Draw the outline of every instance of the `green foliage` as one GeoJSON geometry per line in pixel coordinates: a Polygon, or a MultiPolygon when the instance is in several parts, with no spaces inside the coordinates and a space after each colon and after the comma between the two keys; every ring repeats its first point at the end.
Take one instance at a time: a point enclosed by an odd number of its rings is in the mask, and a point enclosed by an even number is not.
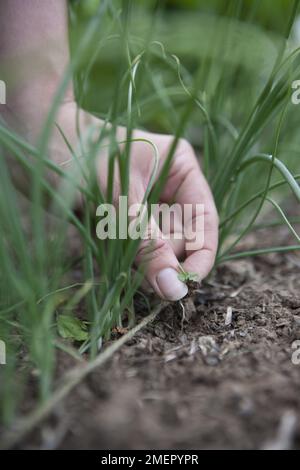
{"type": "MultiPolygon", "coordinates": [[[[291,103],[291,83],[300,77],[300,52],[293,40],[286,46],[297,12],[298,2],[288,2],[289,17],[272,3],[270,10],[278,20],[275,33],[261,27],[268,22],[263,13],[263,2],[204,2],[188,2],[193,11],[176,10],[183,2],[168,2],[168,9],[154,11],[152,2],[102,1],[72,2],[70,15],[72,27],[71,36],[73,61],[59,88],[38,146],[32,146],[0,121],[1,156],[0,161],[0,338],[7,343],[9,368],[0,368],[0,389],[2,421],[7,423],[13,419],[21,386],[13,379],[21,374],[18,358],[26,352],[27,362],[22,364],[24,385],[29,370],[37,370],[40,400],[44,400],[51,394],[56,356],[56,317],[59,334],[64,338],[82,342],[78,353],[96,356],[100,340],[109,338],[111,330],[125,321],[131,326],[134,321],[133,297],[143,278],[143,273],[132,270],[138,247],[137,240],[95,241],[95,209],[98,204],[111,200],[114,170],[119,164],[122,192],[126,196],[130,184],[129,163],[133,126],[175,134],[174,143],[155,189],[149,184],[145,196],[147,202],[156,202],[164,185],[178,140],[182,136],[187,137],[202,156],[202,166],[213,190],[220,216],[220,242],[217,263],[254,254],[300,249],[299,238],[289,219],[275,199],[284,197],[287,188],[298,198],[300,136],[299,131],[300,112],[291,103]],[[95,114],[111,122],[111,126],[91,140],[79,134],[79,140],[87,146],[83,178],[79,150],[76,155],[78,164],[72,173],[50,161],[48,155],[49,140],[61,98],[74,72],[78,103],[95,114]],[[297,242],[294,246],[257,248],[252,252],[235,251],[243,237],[257,228],[256,222],[272,206],[283,224],[287,225],[297,242]],[[82,286],[71,295],[65,279],[73,267],[74,260],[68,260],[68,228],[71,223],[80,238],[83,249],[77,266],[83,274],[82,286]],[[102,194],[97,185],[94,163],[102,145],[109,143],[110,165],[107,183],[107,196],[102,194]],[[12,164],[23,168],[29,188],[33,188],[29,207],[24,213],[9,168],[12,164]],[[127,126],[129,142],[117,153],[115,127],[120,124],[127,126]],[[77,190],[81,193],[85,209],[83,218],[71,211],[77,190]],[[79,302],[83,302],[87,313],[89,329],[75,315],[79,302]],[[55,191],[47,178],[48,173],[59,175],[62,185],[55,191]],[[40,202],[47,201],[55,216],[49,225],[48,215],[40,202]],[[67,291],[67,306],[62,306],[56,293],[62,290],[67,291]],[[131,72],[137,63],[138,67],[134,79],[131,72]],[[8,164],[3,154],[9,155],[8,164]],[[68,309],[73,315],[64,314],[68,309]]],[[[195,280],[194,274],[182,272],[177,276],[185,282],[195,280]]]]}
{"type": "Polygon", "coordinates": [[[179,273],[178,274],[178,279],[185,283],[189,282],[197,282],[198,280],[198,276],[196,273],[192,273],[183,271],[179,273]]]}
{"type": "Polygon", "coordinates": [[[76,341],[82,342],[88,339],[88,333],[86,323],[73,316],[60,314],[57,320],[57,324],[58,332],[62,338],[75,340],[76,341]]]}

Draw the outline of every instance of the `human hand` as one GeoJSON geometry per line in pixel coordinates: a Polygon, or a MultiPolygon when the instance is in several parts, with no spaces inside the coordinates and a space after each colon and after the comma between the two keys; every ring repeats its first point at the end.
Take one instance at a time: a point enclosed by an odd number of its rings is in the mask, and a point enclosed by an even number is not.
{"type": "MultiPolygon", "coordinates": [[[[170,170],[159,202],[170,205],[177,204],[184,210],[185,205],[190,205],[192,212],[187,220],[182,218],[180,213],[176,213],[171,224],[167,229],[158,227],[154,217],[150,218],[147,234],[148,238],[141,241],[136,258],[136,266],[145,263],[146,279],[157,294],[164,299],[179,300],[187,294],[187,286],[178,279],[179,262],[186,272],[196,273],[200,281],[208,275],[214,264],[218,240],[218,218],[212,194],[202,172],[192,147],[186,140],[181,139],[174,154],[170,170]],[[194,232],[197,223],[204,218],[204,224],[199,224],[201,233],[196,234],[200,244],[195,248],[190,249],[191,239],[187,240],[186,235],[194,232]]],[[[154,188],[160,176],[160,172],[169,152],[174,137],[135,130],[132,137],[130,161],[130,180],[128,200],[129,205],[142,203],[153,170],[154,160],[153,148],[150,143],[158,149],[159,163],[154,188]]],[[[67,102],[62,105],[57,117],[57,122],[73,148],[78,147],[78,138],[76,130],[76,118],[77,106],[75,102],[67,102]]],[[[50,156],[55,163],[65,165],[65,161],[70,161],[70,156],[59,130],[55,129],[49,146],[50,156]]],[[[100,187],[104,193],[106,189],[108,166],[108,151],[103,148],[97,158],[96,169],[100,187]]],[[[80,127],[83,134],[91,126],[99,130],[104,123],[84,111],[80,111],[80,127]]],[[[117,206],[121,186],[117,164],[114,179],[114,202],[117,206]]],[[[126,129],[120,127],[117,132],[117,138],[122,146],[126,138],[126,129]]],[[[30,140],[34,139],[39,124],[31,122],[31,133],[30,140]]]]}
{"type": "MultiPolygon", "coordinates": [[[[187,220],[183,219],[180,214],[176,214],[170,227],[159,229],[154,218],[150,218],[148,229],[148,238],[141,241],[136,258],[136,264],[145,263],[147,280],[157,294],[166,299],[178,300],[187,294],[187,286],[178,279],[179,264],[181,260],[184,271],[196,273],[200,281],[208,275],[213,266],[217,249],[218,235],[218,218],[211,191],[204,177],[192,147],[186,140],[181,138],[174,155],[168,177],[159,202],[171,205],[175,203],[184,209],[187,204],[191,205],[191,217],[187,220]],[[191,239],[187,240],[185,235],[193,233],[198,221],[204,217],[204,224],[199,224],[202,233],[197,233],[198,247],[190,249],[191,239]]],[[[153,149],[150,142],[157,148],[159,156],[159,163],[156,178],[157,183],[162,167],[166,159],[173,140],[172,136],[155,134],[138,130],[133,132],[133,142],[131,146],[130,166],[129,205],[142,203],[153,170],[154,160],[153,149]]],[[[103,151],[98,157],[97,168],[99,183],[102,190],[106,190],[108,159],[107,153],[103,151]]],[[[72,129],[70,122],[75,121],[73,105],[68,105],[60,116],[62,128],[72,129]]],[[[114,181],[114,201],[117,206],[120,192],[119,172],[115,170],[114,181]]],[[[97,127],[103,124],[95,118],[83,112],[82,125],[89,123],[97,127]]],[[[118,128],[118,141],[124,141],[126,133],[125,128],[118,128]]],[[[75,137],[73,133],[71,142],[75,137]]]]}

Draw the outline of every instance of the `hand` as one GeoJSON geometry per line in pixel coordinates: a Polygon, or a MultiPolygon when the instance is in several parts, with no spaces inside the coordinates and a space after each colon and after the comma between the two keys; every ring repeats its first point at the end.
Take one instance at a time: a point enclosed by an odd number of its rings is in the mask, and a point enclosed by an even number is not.
{"type": "MultiPolygon", "coordinates": [[[[15,88],[9,99],[9,107],[13,114],[21,125],[21,131],[31,142],[35,142],[50,108],[54,95],[69,62],[68,39],[67,2],[53,0],[46,2],[14,0],[2,1],[0,17],[0,57],[4,65],[5,76],[12,78],[15,88]]],[[[194,204],[194,211],[189,220],[182,225],[181,217],[177,217],[169,231],[185,234],[205,215],[204,228],[199,229],[203,244],[197,249],[189,250],[186,239],[176,240],[174,236],[169,239],[164,238],[164,233],[159,232],[157,239],[142,241],[136,260],[137,265],[147,260],[146,275],[150,284],[161,297],[174,300],[182,298],[187,292],[187,288],[178,278],[179,260],[183,259],[183,267],[186,271],[197,273],[200,281],[207,275],[213,266],[217,247],[218,229],[218,218],[212,195],[199,166],[192,148],[185,140],[181,140],[175,153],[167,182],[160,200],[167,203],[194,204]],[[204,210],[195,208],[195,204],[204,204],[204,210]]],[[[132,146],[130,173],[130,186],[129,203],[141,202],[153,168],[153,151],[148,143],[135,142],[132,146]]],[[[71,84],[65,98],[70,101],[62,104],[57,117],[57,121],[74,149],[77,143],[76,123],[76,104],[73,97],[73,90],[71,84]]],[[[60,165],[70,159],[70,154],[59,131],[55,128],[49,149],[51,160],[60,165]]],[[[172,137],[136,131],[133,138],[139,137],[152,141],[157,147],[160,158],[160,170],[167,156],[172,137]]],[[[105,191],[107,168],[107,158],[105,152],[98,157],[98,171],[99,183],[105,191]]],[[[80,115],[82,133],[91,122],[100,127],[102,122],[82,111],[80,115]]],[[[120,186],[117,171],[114,181],[115,198],[118,196],[120,186]]],[[[124,140],[124,129],[119,128],[120,141],[124,140]]],[[[153,231],[154,220],[150,219],[149,234],[153,231]]],[[[10,116],[4,116],[10,123],[10,116]]]]}
{"type": "MultiPolygon", "coordinates": [[[[168,178],[159,202],[171,205],[175,203],[183,207],[189,203],[192,208],[191,216],[184,226],[181,216],[176,213],[172,225],[166,229],[159,230],[153,217],[150,220],[148,230],[149,239],[141,241],[136,259],[136,264],[146,263],[146,277],[151,286],[160,297],[174,301],[183,298],[187,293],[187,286],[178,279],[179,264],[181,260],[183,269],[187,272],[197,273],[200,282],[208,275],[214,264],[218,240],[218,216],[210,189],[201,171],[199,164],[192,147],[187,141],[180,140],[173,158],[168,178]],[[190,249],[189,245],[191,241],[186,239],[185,234],[190,233],[197,223],[204,215],[204,224],[197,236],[203,242],[195,249],[190,249]],[[151,237],[155,231],[156,238],[151,237]],[[196,207],[196,204],[204,206],[196,207]]],[[[133,142],[131,148],[129,204],[141,203],[143,199],[154,166],[154,155],[153,148],[148,141],[156,146],[159,156],[159,166],[156,178],[156,183],[162,167],[168,155],[169,149],[173,140],[172,136],[155,134],[136,130],[133,134],[133,142]],[[137,142],[138,138],[145,142],[137,142]]],[[[78,147],[78,139],[76,129],[76,114],[77,106],[75,102],[69,102],[62,104],[57,117],[57,122],[73,148],[78,147]]],[[[58,164],[63,164],[67,172],[68,166],[64,163],[70,160],[70,154],[62,137],[58,130],[55,128],[49,149],[51,159],[58,164]]],[[[97,159],[97,173],[101,189],[104,193],[106,188],[108,161],[107,151],[102,150],[97,159]]],[[[80,126],[83,136],[88,126],[92,125],[99,129],[103,126],[103,122],[83,111],[80,111],[80,126]]],[[[35,141],[40,130],[41,115],[36,120],[31,118],[27,136],[31,141],[35,141]]],[[[114,201],[117,206],[120,193],[118,166],[114,176],[114,201]]],[[[118,141],[124,143],[126,136],[126,129],[119,127],[117,134],[118,141]]]]}

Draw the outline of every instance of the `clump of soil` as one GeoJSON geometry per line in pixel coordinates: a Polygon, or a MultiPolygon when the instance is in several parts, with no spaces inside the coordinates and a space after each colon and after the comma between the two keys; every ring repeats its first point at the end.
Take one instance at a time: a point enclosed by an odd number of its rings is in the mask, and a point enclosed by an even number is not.
{"type": "MultiPolygon", "coordinates": [[[[229,263],[219,269],[207,284],[193,286],[191,295],[182,302],[167,306],[159,317],[113,357],[109,364],[93,373],[61,405],[52,418],[24,441],[21,447],[105,449],[137,449],[296,448],[300,448],[300,366],[292,364],[293,342],[300,337],[300,298],[299,255],[276,255],[251,260],[229,263]]],[[[142,300],[137,298],[140,316],[147,313],[142,300]]],[[[64,357],[60,364],[60,373],[63,374],[66,363],[64,357]]]]}

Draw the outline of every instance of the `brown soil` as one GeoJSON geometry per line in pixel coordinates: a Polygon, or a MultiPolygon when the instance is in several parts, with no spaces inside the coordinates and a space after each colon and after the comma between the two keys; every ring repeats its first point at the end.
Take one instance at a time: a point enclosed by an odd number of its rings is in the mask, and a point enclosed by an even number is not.
{"type": "MultiPolygon", "coordinates": [[[[165,309],[152,325],[141,332],[114,357],[109,364],[93,373],[55,410],[55,414],[22,444],[22,448],[123,449],[137,449],[300,448],[300,367],[292,364],[293,342],[300,339],[300,279],[299,275],[300,257],[296,254],[264,256],[251,260],[228,263],[220,268],[205,285],[195,289],[188,300],[165,309]]],[[[65,369],[68,360],[63,359],[60,365],[61,374],[65,369]]],[[[141,299],[137,299],[140,311],[146,313],[141,299]]]]}

